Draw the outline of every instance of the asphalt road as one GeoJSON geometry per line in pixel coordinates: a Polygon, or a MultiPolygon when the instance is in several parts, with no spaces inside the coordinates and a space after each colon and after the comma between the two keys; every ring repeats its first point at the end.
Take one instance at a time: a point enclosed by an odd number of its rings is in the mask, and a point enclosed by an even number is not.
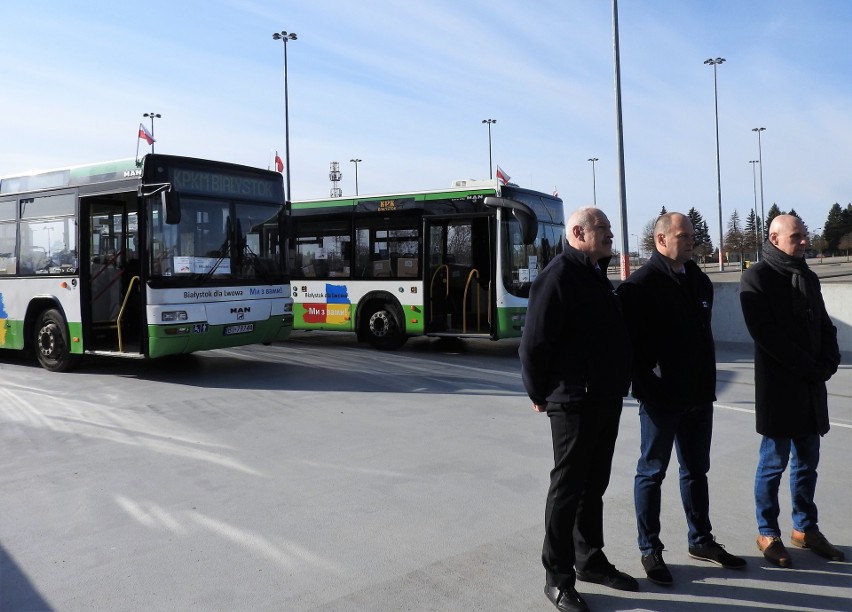
{"type": "MultiPolygon", "coordinates": [[[[287,343],[208,352],[180,360],[155,361],[95,360],[73,374],[51,374],[10,354],[0,356],[0,610],[163,610],[374,610],[508,611],[553,609],[542,593],[544,575],[539,561],[544,503],[552,457],[547,417],[531,412],[518,375],[517,342],[442,343],[418,338],[394,353],[375,352],[342,335],[302,332],[287,343]]],[[[745,571],[725,570],[688,558],[674,466],[664,487],[663,538],[676,585],[666,589],[644,580],[637,549],[631,489],[639,441],[635,402],[627,400],[606,504],[607,554],[618,567],[641,578],[642,592],[625,594],[594,585],[579,585],[594,610],[740,611],[744,610],[852,610],[852,563],[829,563],[806,551],[793,550],[794,570],[767,567],[756,549],[752,485],[758,443],[752,410],[752,363],[749,354],[721,351],[711,478],[712,519],[718,540],[750,563],[745,571]]],[[[821,528],[851,559],[852,369],[847,364],[830,383],[833,430],[824,438],[818,495],[821,528]]],[[[782,486],[782,528],[789,530],[789,490],[782,486]]]]}

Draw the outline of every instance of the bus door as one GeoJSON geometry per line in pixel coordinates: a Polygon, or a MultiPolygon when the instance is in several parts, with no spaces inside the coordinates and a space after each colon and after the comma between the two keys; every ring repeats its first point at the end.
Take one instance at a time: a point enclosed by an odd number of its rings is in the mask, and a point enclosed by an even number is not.
{"type": "Polygon", "coordinates": [[[427,314],[427,333],[474,336],[491,334],[491,318],[493,295],[493,236],[494,218],[486,216],[475,217],[427,218],[425,231],[427,260],[429,265],[428,274],[424,279],[427,314]]]}
{"type": "Polygon", "coordinates": [[[83,289],[83,317],[87,349],[140,354],[143,325],[143,313],[138,232],[138,213],[135,193],[81,198],[81,218],[86,225],[81,231],[81,236],[89,235],[81,262],[81,282],[83,289]]]}

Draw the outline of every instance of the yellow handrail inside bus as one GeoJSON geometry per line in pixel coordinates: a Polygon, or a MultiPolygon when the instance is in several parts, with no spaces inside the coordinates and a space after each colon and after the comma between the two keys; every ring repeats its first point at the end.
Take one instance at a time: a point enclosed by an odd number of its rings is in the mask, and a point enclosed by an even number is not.
{"type": "MultiPolygon", "coordinates": [[[[472,269],[468,277],[465,288],[462,305],[463,318],[462,333],[467,333],[466,316],[467,312],[466,308],[468,292],[474,275],[479,279],[479,273],[477,269],[472,269]]],[[[478,290],[476,292],[477,306],[476,310],[477,324],[477,332],[480,332],[480,294],[478,290]]]]}
{"type": "Polygon", "coordinates": [[[119,352],[123,352],[123,347],[121,325],[121,321],[124,314],[127,303],[130,297],[130,294],[134,284],[140,281],[140,276],[132,276],[118,315],[116,319],[116,324],[117,328],[119,352]]]}

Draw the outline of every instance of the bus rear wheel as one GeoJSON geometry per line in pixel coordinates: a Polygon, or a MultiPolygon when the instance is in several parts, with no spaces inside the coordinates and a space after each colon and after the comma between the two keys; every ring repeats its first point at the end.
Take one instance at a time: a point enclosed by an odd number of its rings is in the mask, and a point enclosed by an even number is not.
{"type": "Polygon", "coordinates": [[[401,325],[392,305],[385,303],[375,302],[368,305],[362,319],[362,336],[372,347],[383,350],[394,350],[399,348],[407,341],[407,336],[402,332],[401,325]]]}
{"type": "Polygon", "coordinates": [[[57,372],[64,372],[72,369],[79,363],[79,356],[70,353],[70,345],[67,325],[61,313],[55,309],[48,309],[41,313],[37,321],[34,337],[35,353],[40,365],[48,371],[57,372]]]}

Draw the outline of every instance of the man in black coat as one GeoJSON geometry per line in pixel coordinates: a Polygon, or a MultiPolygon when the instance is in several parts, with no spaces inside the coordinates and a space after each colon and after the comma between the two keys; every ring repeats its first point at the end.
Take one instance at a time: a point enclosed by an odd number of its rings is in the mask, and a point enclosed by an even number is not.
{"type": "Polygon", "coordinates": [[[589,608],[574,588],[575,578],[623,590],[636,591],[639,583],[630,576],[617,570],[603,553],[603,496],[609,482],[623,399],[629,388],[629,339],[616,295],[604,272],[612,255],[612,232],[606,215],[594,207],[573,212],[566,226],[568,246],[549,263],[533,283],[519,351],[523,381],[535,411],[547,413],[551,425],[554,461],[545,511],[545,536],[541,558],[546,571],[545,593],[559,610],[583,611],[589,608]]]}
{"type": "Polygon", "coordinates": [[[711,325],[714,286],[692,259],[695,236],[689,217],[672,211],[659,217],[653,231],[656,250],[647,263],[620,285],[618,292],[623,304],[633,345],[632,394],[638,401],[641,432],[640,453],[634,485],[634,497],[642,565],[651,581],[661,584],[671,584],[673,580],[662,556],[664,546],[660,539],[661,486],[675,446],[680,468],[680,492],[688,527],[688,553],[692,557],[729,568],[742,568],[747,563],[724,550],[711,533],[708,481],[716,379],[715,349],[711,325]]]}
{"type": "Polygon", "coordinates": [[[793,515],[792,546],[811,549],[819,555],[832,560],[844,560],[843,552],[831,545],[818,528],[815,495],[821,438],[829,429],[826,381],[837,371],[840,360],[836,329],[826,311],[818,278],[805,262],[804,253],[808,243],[807,231],[800,219],[790,215],[779,215],[770,224],[768,240],[763,245],[761,261],[742,274],[740,289],[741,304],[747,328],[755,343],[756,430],[762,437],[755,481],[755,497],[758,532],[757,544],[767,560],[781,567],[791,567],[792,561],[780,538],[778,488],[791,454],[793,458],[790,475],[793,515]]]}

